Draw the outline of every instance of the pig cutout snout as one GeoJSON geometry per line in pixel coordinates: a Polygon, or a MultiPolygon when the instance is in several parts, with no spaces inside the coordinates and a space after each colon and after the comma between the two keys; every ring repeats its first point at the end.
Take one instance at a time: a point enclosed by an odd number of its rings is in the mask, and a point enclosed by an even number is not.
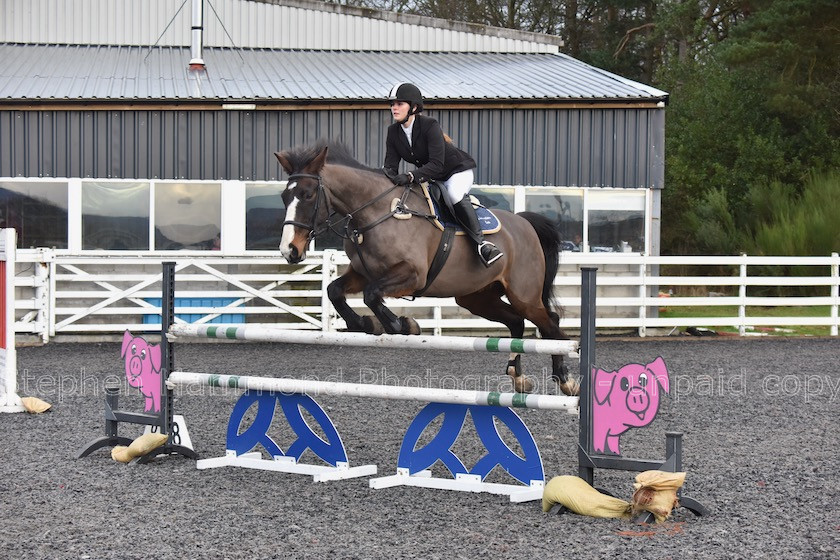
{"type": "Polygon", "coordinates": [[[148,344],[144,339],[133,336],[129,331],[125,331],[122,345],[121,354],[125,361],[125,368],[126,376],[129,386],[138,388],[145,397],[145,411],[159,412],[161,396],[160,378],[161,362],[161,350],[159,345],[148,344]]]}
{"type": "Polygon", "coordinates": [[[607,451],[620,455],[619,439],[621,434],[634,427],[642,427],[651,423],[658,411],[661,392],[669,393],[669,376],[666,365],[662,357],[657,357],[654,361],[646,365],[636,364],[628,364],[613,372],[593,368],[592,383],[594,396],[592,418],[594,451],[601,452],[607,451]]]}

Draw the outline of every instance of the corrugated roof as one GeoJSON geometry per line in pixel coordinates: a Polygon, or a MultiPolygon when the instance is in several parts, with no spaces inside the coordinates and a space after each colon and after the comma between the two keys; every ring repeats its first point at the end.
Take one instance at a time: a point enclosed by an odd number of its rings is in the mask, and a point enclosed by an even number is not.
{"type": "Polygon", "coordinates": [[[75,45],[0,44],[0,101],[156,101],[341,102],[381,100],[394,82],[411,81],[419,85],[429,101],[615,101],[648,102],[666,99],[665,92],[619,77],[561,54],[541,53],[490,53],[343,51],[205,48],[203,55],[207,71],[189,71],[190,50],[185,47],[156,47],[75,45]]]}
{"type": "MultiPolygon", "coordinates": [[[[453,51],[467,52],[558,52],[563,40],[556,36],[414,15],[383,11],[311,0],[204,0],[203,41],[204,46],[244,48],[351,50],[453,51]]],[[[2,0],[2,16],[0,20],[0,43],[186,46],[192,44],[192,6],[181,0],[2,0]]]]}

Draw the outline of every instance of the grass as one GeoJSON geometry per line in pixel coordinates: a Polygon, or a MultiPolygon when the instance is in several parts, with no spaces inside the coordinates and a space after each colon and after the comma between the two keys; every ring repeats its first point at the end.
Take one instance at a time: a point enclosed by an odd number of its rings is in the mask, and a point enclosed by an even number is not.
{"type": "MultiPolygon", "coordinates": [[[[745,309],[747,317],[830,317],[830,306],[795,306],[769,307],[749,306],[745,309]]],[[[681,306],[677,307],[661,307],[659,313],[660,317],[674,318],[679,317],[695,317],[699,319],[715,317],[737,317],[739,311],[737,306],[709,306],[687,307],[681,306]]],[[[777,336],[830,336],[830,326],[797,325],[789,325],[782,327],[772,327],[764,328],[757,326],[755,331],[777,336]]],[[[720,332],[738,333],[738,327],[720,326],[698,322],[698,327],[704,327],[720,332]]]]}

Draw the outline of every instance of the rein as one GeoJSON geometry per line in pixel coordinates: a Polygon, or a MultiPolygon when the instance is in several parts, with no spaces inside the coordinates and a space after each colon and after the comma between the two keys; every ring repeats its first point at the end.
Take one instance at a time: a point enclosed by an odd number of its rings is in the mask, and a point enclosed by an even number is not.
{"type": "Polygon", "coordinates": [[[350,229],[356,214],[384,198],[400,186],[394,185],[345,215],[338,221],[332,221],[332,217],[338,214],[331,206],[324,187],[321,175],[301,173],[289,174],[289,180],[304,178],[316,179],[318,181],[316,202],[312,214],[311,223],[289,220],[284,221],[283,225],[293,225],[309,231],[309,239],[313,239],[329,230],[341,238],[351,240],[357,247],[360,243],[359,239],[363,234],[397,214],[408,214],[429,219],[435,217],[406,208],[405,204],[408,196],[412,191],[412,185],[404,185],[402,194],[392,210],[365,226],[350,229]],[[317,215],[323,200],[328,212],[328,216],[321,229],[317,225],[317,215]],[[339,230],[335,229],[343,223],[339,230]]]}

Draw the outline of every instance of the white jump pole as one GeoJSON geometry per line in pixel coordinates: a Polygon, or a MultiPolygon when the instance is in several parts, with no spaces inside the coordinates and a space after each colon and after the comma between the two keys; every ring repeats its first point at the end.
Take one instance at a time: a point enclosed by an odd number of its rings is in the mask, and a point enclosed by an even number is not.
{"type": "Polygon", "coordinates": [[[22,412],[24,409],[17,391],[17,373],[14,320],[14,298],[15,290],[14,285],[16,238],[14,229],[9,228],[0,230],[0,412],[22,412]]]}
{"type": "Polygon", "coordinates": [[[170,327],[167,337],[171,342],[181,338],[200,338],[242,340],[299,344],[407,349],[435,350],[476,351],[513,353],[565,355],[573,355],[577,352],[578,341],[569,340],[459,337],[461,336],[372,335],[361,333],[348,333],[290,330],[260,326],[225,326],[190,324],[177,324],[170,327]]]}
{"type": "Polygon", "coordinates": [[[169,374],[168,381],[172,386],[191,385],[232,388],[294,394],[347,396],[396,400],[407,400],[468,405],[496,406],[550,410],[563,410],[573,414],[577,414],[578,397],[540,394],[508,393],[432,388],[363,384],[249,376],[226,375],[176,371],[169,374]]]}

